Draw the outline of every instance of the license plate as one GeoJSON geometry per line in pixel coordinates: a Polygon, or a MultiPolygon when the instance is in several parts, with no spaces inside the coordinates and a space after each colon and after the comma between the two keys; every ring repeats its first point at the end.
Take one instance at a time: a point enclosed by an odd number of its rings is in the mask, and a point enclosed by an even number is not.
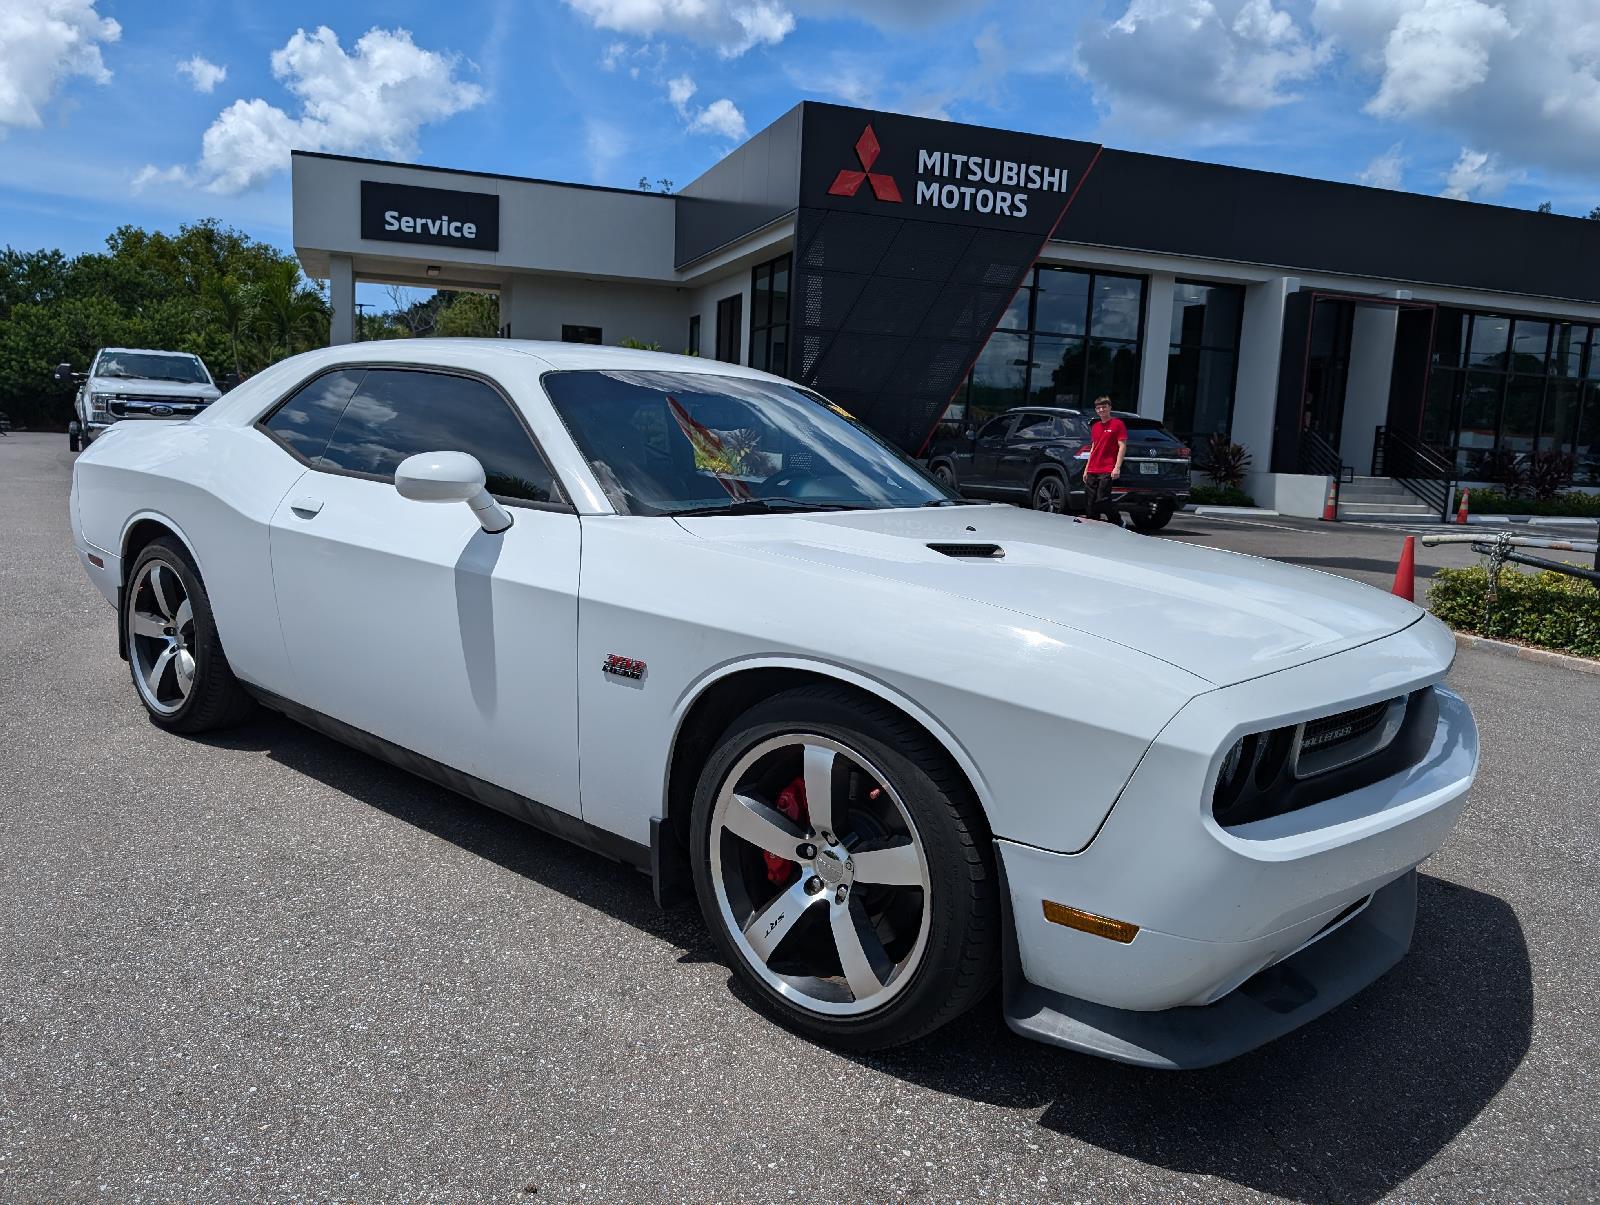
{"type": "Polygon", "coordinates": [[[1153,463],[1146,462],[1139,465],[1139,470],[1142,475],[1158,475],[1160,471],[1160,465],[1153,463]]]}

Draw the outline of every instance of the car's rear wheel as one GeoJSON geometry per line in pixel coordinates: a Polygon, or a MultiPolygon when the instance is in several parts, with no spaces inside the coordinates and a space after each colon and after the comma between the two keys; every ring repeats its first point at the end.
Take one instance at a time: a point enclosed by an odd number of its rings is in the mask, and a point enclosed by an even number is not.
{"type": "Polygon", "coordinates": [[[787,691],[754,707],[731,726],[704,767],[694,805],[692,854],[697,892],[708,923],[732,969],[768,1013],[808,1037],[851,1049],[880,1049],[916,1039],[959,1015],[983,996],[994,981],[998,947],[998,901],[984,821],[966,783],[937,746],[897,712],[844,687],[820,686],[787,691]]]}
{"type": "Polygon", "coordinates": [[[1033,509],[1050,513],[1065,513],[1067,509],[1068,493],[1064,479],[1056,473],[1042,473],[1034,484],[1031,499],[1033,509]]]}
{"type": "Polygon", "coordinates": [[[1171,504],[1156,504],[1148,510],[1132,514],[1133,525],[1138,531],[1147,533],[1161,530],[1167,526],[1174,512],[1171,504]]]}
{"type": "Polygon", "coordinates": [[[252,701],[230,669],[220,643],[204,584],[185,547],[173,537],[159,537],[144,548],[134,562],[124,594],[126,652],[135,688],[152,721],[178,732],[195,733],[236,723],[251,711],[252,701]]]}

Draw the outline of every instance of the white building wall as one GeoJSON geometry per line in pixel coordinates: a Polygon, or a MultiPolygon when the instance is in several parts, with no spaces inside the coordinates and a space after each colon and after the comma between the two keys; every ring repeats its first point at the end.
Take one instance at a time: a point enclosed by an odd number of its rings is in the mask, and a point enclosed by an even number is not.
{"type": "Polygon", "coordinates": [[[1239,359],[1232,427],[1232,440],[1248,449],[1253,457],[1253,470],[1264,474],[1270,466],[1281,353],[1285,298],[1299,288],[1298,278],[1278,276],[1246,287],[1241,329],[1239,359]]]}
{"type": "Polygon", "coordinates": [[[750,268],[739,266],[689,292],[688,313],[700,314],[701,356],[710,359],[716,356],[717,307],[720,301],[735,294],[741,296],[741,331],[737,362],[744,365],[749,363],[751,314],[752,307],[750,268]]]}
{"type": "Polygon", "coordinates": [[[1147,279],[1143,347],[1137,412],[1142,416],[1161,420],[1164,416],[1175,277],[1171,272],[1152,272],[1147,279]]]}
{"type": "Polygon", "coordinates": [[[1340,439],[1340,458],[1360,476],[1370,473],[1376,426],[1386,424],[1399,313],[1395,306],[1357,305],[1353,316],[1350,361],[1340,439]]]}
{"type": "Polygon", "coordinates": [[[657,343],[664,352],[684,351],[687,339],[688,292],[680,288],[640,283],[611,283],[578,278],[520,274],[511,278],[502,291],[502,324],[509,322],[511,338],[560,341],[563,324],[600,327],[604,344],[618,345],[625,339],[657,343]]]}

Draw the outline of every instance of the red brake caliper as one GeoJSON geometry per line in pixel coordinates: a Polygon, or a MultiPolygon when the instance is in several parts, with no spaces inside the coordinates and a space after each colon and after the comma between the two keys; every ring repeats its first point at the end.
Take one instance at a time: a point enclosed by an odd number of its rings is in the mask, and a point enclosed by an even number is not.
{"type": "MultiPolygon", "coordinates": [[[[796,777],[778,796],[773,805],[781,814],[804,827],[809,825],[803,777],[796,777]]],[[[763,850],[769,881],[778,885],[787,884],[797,864],[793,861],[763,850]]]]}

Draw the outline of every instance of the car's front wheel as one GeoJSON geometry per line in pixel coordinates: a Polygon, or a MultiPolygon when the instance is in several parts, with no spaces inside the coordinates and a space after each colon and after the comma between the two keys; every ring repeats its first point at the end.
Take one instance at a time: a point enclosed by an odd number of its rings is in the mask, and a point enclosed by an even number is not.
{"type": "Polygon", "coordinates": [[[814,686],[781,693],[752,708],[727,731],[703,769],[694,805],[691,848],[697,893],[708,923],[729,964],[767,1012],[808,1037],[851,1049],[879,1049],[914,1040],[956,1017],[981,998],[994,982],[999,943],[998,898],[985,825],[966,782],[929,738],[894,710],[844,687],[814,686]]]}
{"type": "Polygon", "coordinates": [[[1033,509],[1050,513],[1065,513],[1068,507],[1068,491],[1064,479],[1057,473],[1047,472],[1040,475],[1033,487],[1031,499],[1033,509]]]}
{"type": "Polygon", "coordinates": [[[1147,511],[1134,513],[1132,517],[1133,524],[1138,531],[1145,533],[1151,533],[1165,528],[1170,521],[1174,512],[1170,503],[1163,503],[1152,507],[1147,511]]]}
{"type": "Polygon", "coordinates": [[[230,669],[221,646],[204,584],[186,549],[176,538],[163,536],[149,543],[135,559],[123,597],[126,650],[132,678],[141,701],[154,722],[173,731],[195,733],[236,723],[251,711],[252,701],[230,669]]]}
{"type": "Polygon", "coordinates": [[[932,474],[936,480],[947,488],[953,490],[957,488],[957,479],[953,468],[946,462],[941,462],[933,467],[932,474]]]}

